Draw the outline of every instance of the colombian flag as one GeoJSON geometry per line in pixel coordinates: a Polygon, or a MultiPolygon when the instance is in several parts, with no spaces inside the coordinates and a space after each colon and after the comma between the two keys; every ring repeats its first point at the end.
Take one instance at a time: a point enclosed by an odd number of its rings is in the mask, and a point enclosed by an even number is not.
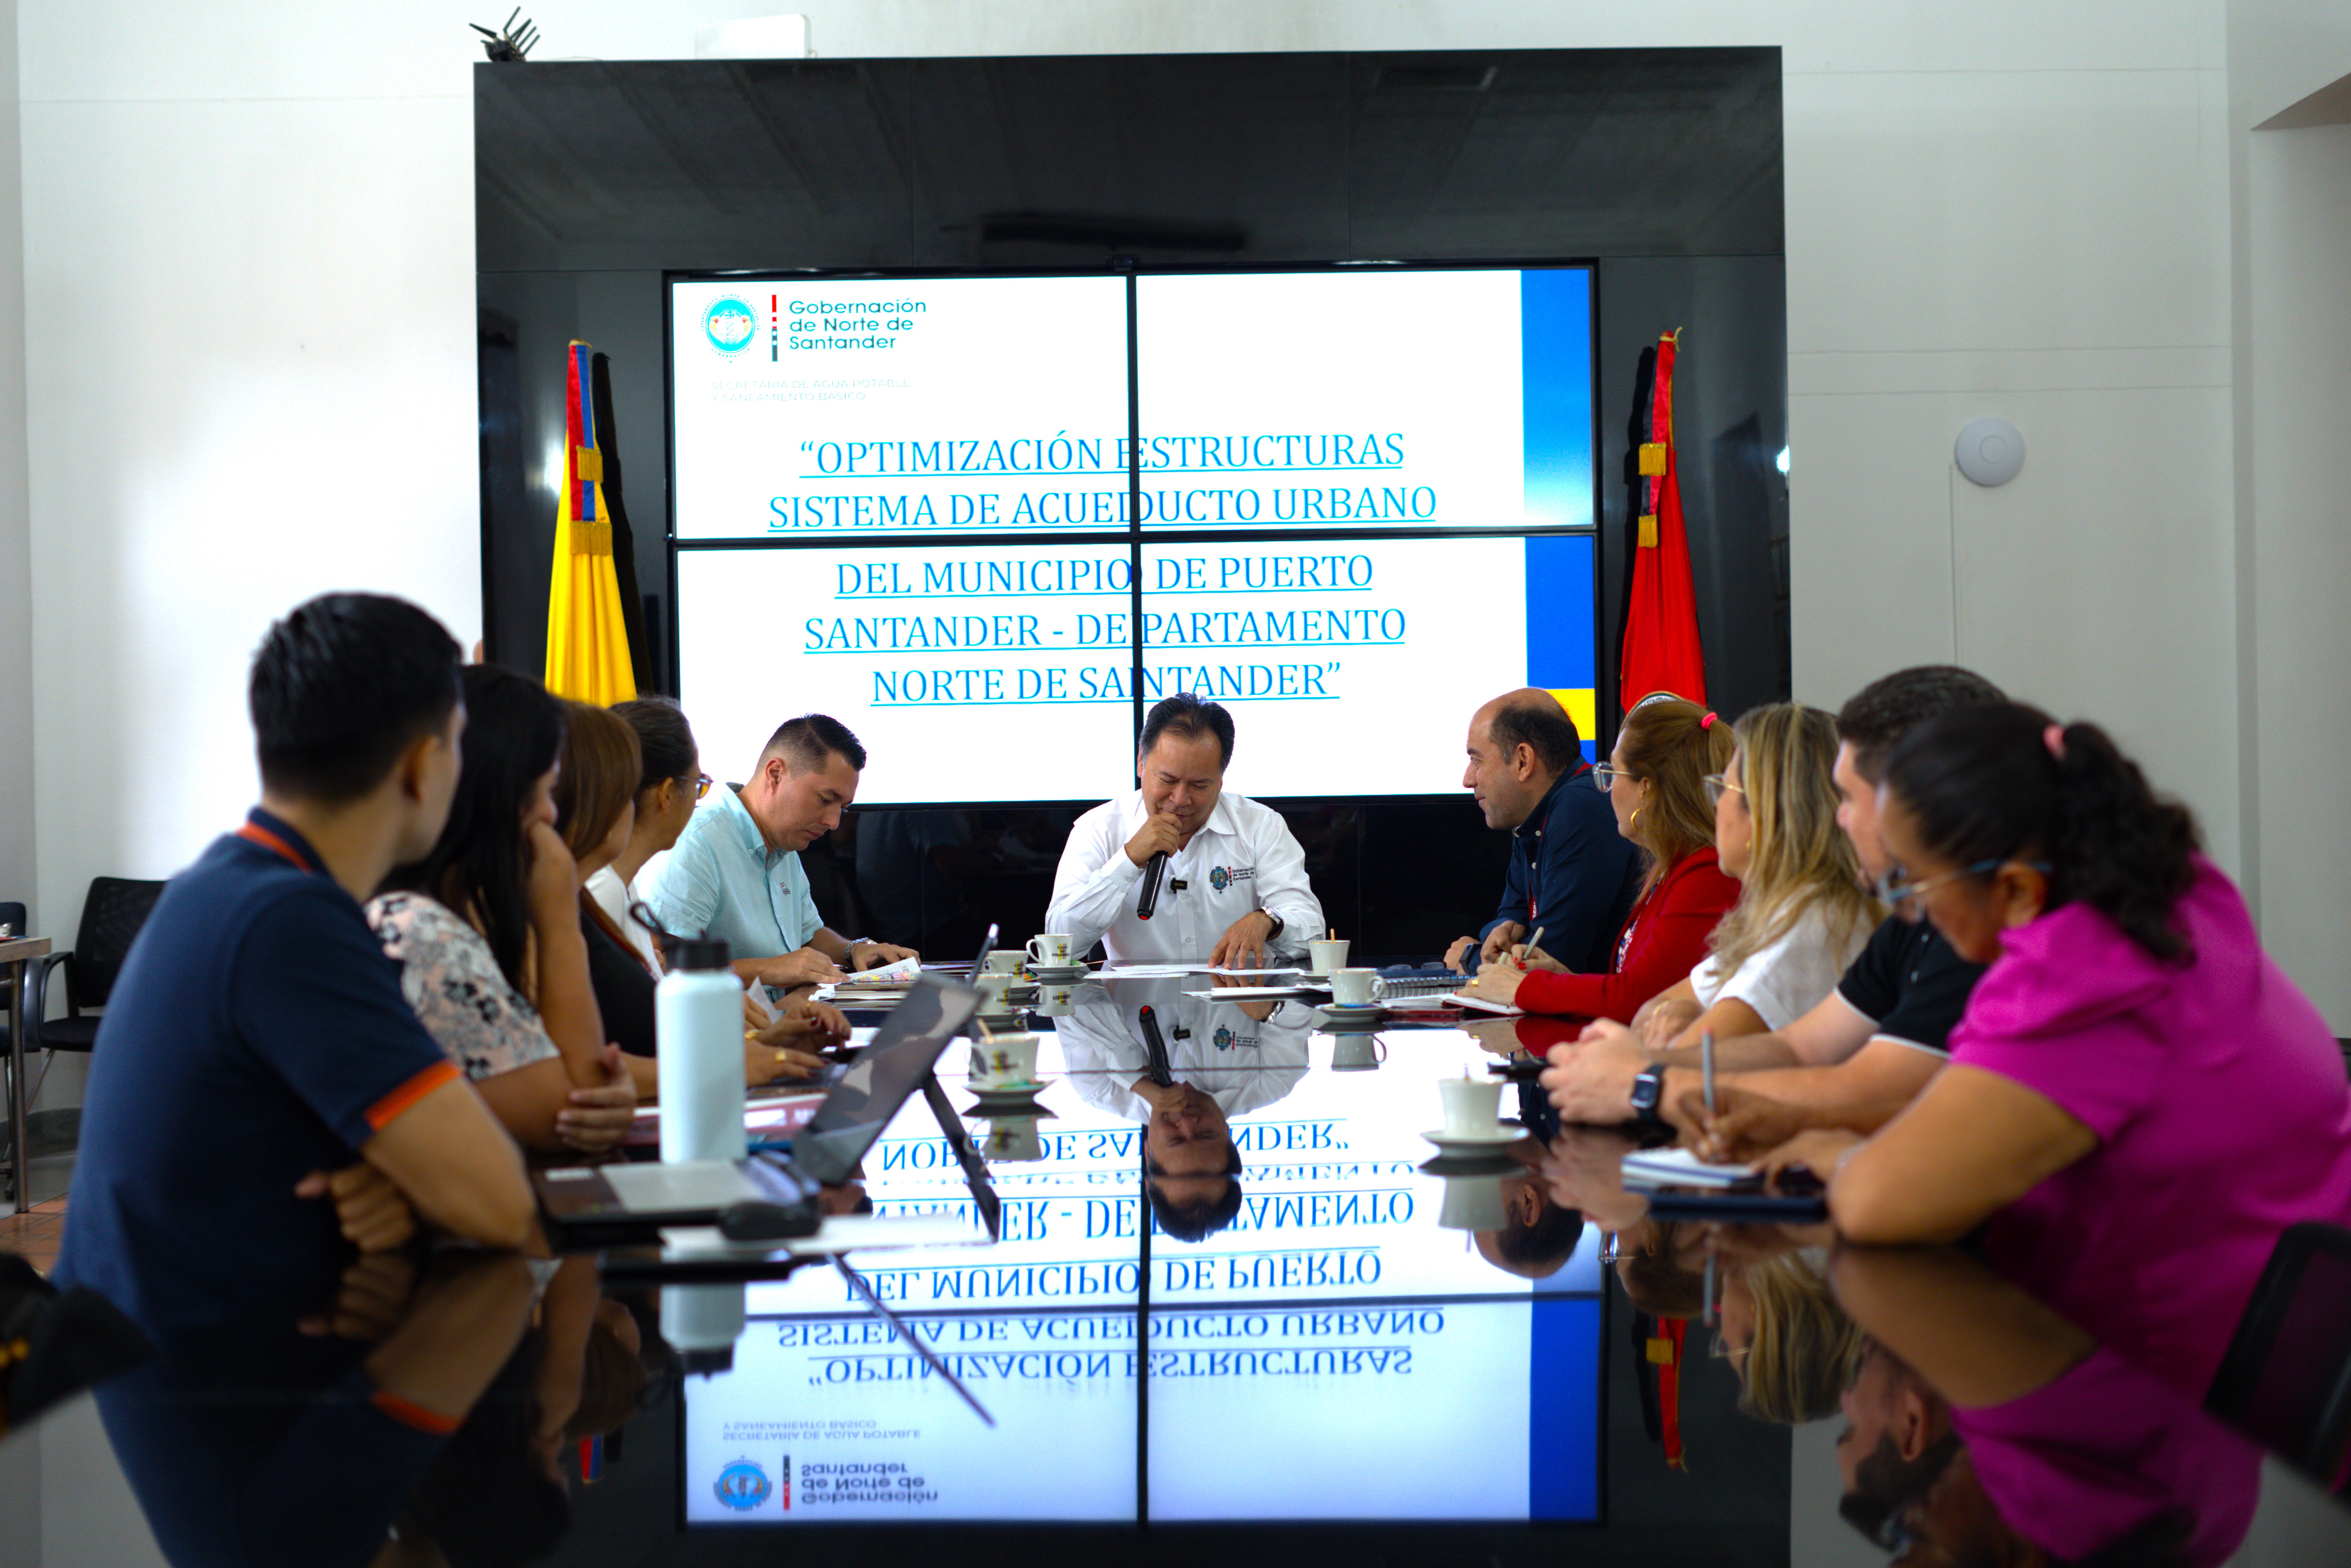
{"type": "Polygon", "coordinates": [[[559,505],[549,606],[545,686],[555,695],[607,706],[636,696],[627,632],[614,561],[613,531],[602,493],[603,456],[592,413],[590,345],[574,340],[569,346],[567,409],[568,434],[564,480],[559,505]]]}
{"type": "Polygon", "coordinates": [[[1678,331],[1661,337],[1657,349],[1650,408],[1650,440],[1640,446],[1637,457],[1645,506],[1637,522],[1620,674],[1620,708],[1627,714],[1643,696],[1660,690],[1705,705],[1704,666],[1697,620],[1688,549],[1681,505],[1673,428],[1672,374],[1677,350],[1678,331]]]}

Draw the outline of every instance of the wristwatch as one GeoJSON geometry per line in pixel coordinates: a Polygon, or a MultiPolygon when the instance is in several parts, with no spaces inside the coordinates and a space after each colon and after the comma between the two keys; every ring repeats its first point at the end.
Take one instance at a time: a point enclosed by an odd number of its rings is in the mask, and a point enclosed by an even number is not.
{"type": "Polygon", "coordinates": [[[1268,935],[1268,940],[1271,941],[1280,938],[1285,928],[1285,923],[1270,910],[1261,909],[1257,912],[1265,915],[1271,924],[1271,928],[1268,935]]]}
{"type": "Polygon", "coordinates": [[[1630,1104],[1640,1125],[1652,1130],[1662,1129],[1667,1124],[1659,1108],[1665,1087],[1666,1068],[1661,1064],[1651,1064],[1636,1075],[1630,1091],[1630,1104]]]}

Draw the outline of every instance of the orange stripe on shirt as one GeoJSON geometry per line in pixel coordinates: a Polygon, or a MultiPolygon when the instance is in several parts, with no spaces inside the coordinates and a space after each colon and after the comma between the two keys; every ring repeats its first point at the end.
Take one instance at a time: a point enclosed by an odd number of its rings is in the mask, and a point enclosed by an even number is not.
{"type": "Polygon", "coordinates": [[[455,1062],[444,1060],[426,1068],[382,1097],[365,1112],[364,1118],[371,1129],[379,1132],[420,1100],[449,1081],[459,1076],[460,1070],[455,1062]]]}
{"type": "Polygon", "coordinates": [[[445,1437],[456,1431],[461,1424],[458,1418],[441,1415],[381,1389],[372,1394],[371,1404],[393,1419],[420,1432],[437,1437],[445,1437]]]}

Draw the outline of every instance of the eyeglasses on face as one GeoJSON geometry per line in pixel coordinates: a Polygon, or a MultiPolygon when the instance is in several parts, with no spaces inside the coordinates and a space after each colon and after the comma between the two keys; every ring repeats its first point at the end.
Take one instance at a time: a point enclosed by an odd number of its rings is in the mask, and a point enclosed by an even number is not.
{"type": "Polygon", "coordinates": [[[1729,791],[1742,795],[1746,793],[1741,785],[1731,781],[1726,774],[1705,775],[1702,779],[1709,804],[1719,804],[1724,792],[1729,791]]]}
{"type": "MultiPolygon", "coordinates": [[[[1991,857],[1936,876],[1914,881],[1905,880],[1902,867],[1892,867],[1876,882],[1877,898],[1895,913],[1907,919],[1916,920],[1922,894],[1959,879],[1985,876],[2010,862],[2007,857],[1991,857]]],[[[2034,861],[2020,862],[2048,876],[2052,869],[2044,862],[2034,861]]]]}
{"type": "Polygon", "coordinates": [[[716,782],[708,774],[698,774],[695,781],[695,798],[697,801],[705,798],[716,782]]]}
{"type": "Polygon", "coordinates": [[[1603,763],[1593,766],[1593,776],[1597,788],[1604,791],[1610,790],[1614,783],[1620,780],[1629,783],[1640,782],[1639,777],[1627,770],[1609,764],[1603,763]]]}

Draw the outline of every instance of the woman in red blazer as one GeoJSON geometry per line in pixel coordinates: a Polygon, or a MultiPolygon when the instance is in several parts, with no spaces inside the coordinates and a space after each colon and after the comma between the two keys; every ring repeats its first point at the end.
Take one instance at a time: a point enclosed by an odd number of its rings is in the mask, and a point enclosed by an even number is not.
{"type": "Polygon", "coordinates": [[[1619,832],[1641,847],[1648,868],[1639,895],[1619,936],[1610,972],[1575,975],[1539,952],[1528,954],[1522,965],[1507,957],[1483,967],[1465,994],[1518,1006],[1531,1013],[1629,1020],[1642,1004],[1682,980],[1708,954],[1708,941],[1717,923],[1737,903],[1740,884],[1720,870],[1713,842],[1715,817],[1704,780],[1724,769],[1735,747],[1730,725],[1698,705],[1670,695],[1654,695],[1638,704],[1625,720],[1607,766],[1596,770],[1616,814],[1619,832]]]}

